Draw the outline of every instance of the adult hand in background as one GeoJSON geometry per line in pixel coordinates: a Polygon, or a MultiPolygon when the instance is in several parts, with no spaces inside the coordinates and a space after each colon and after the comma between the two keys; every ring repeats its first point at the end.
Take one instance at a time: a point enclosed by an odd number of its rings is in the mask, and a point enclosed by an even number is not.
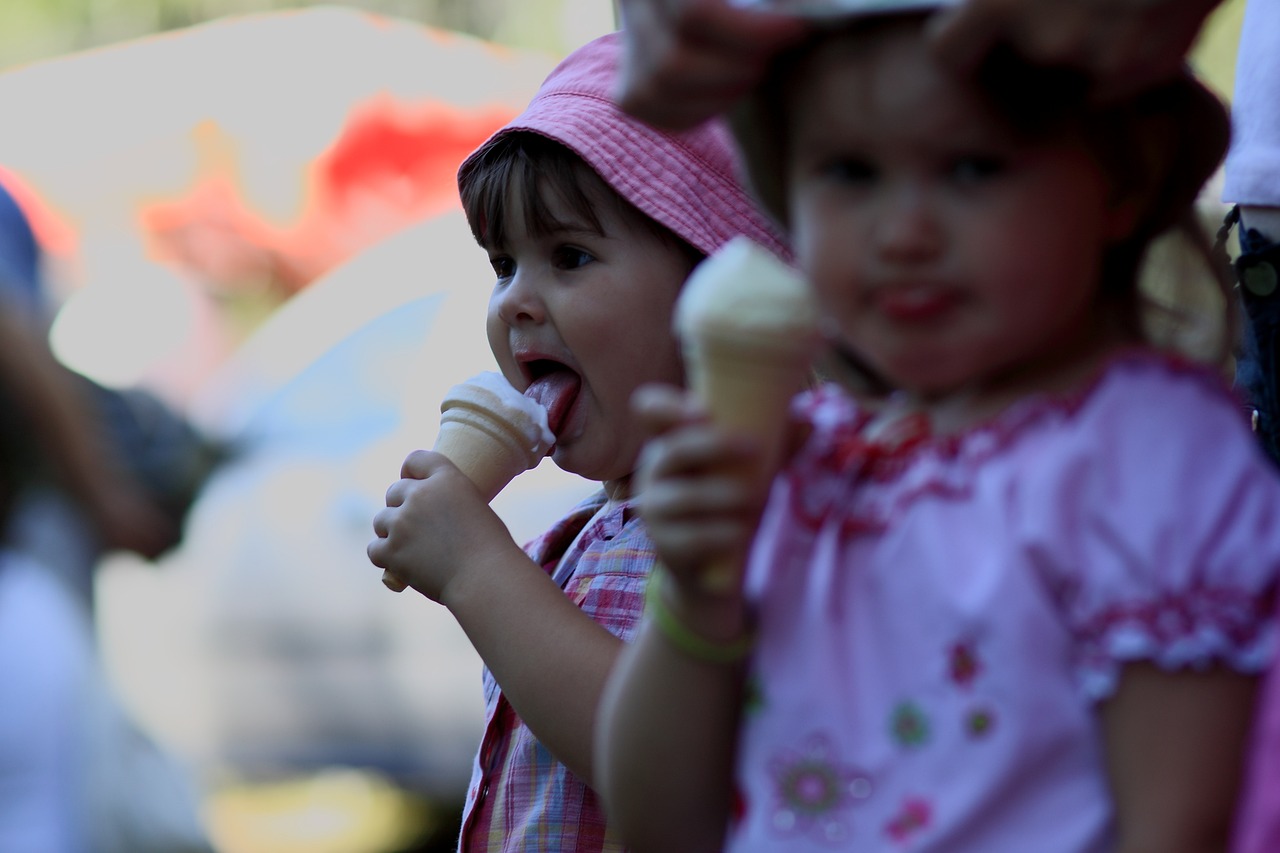
{"type": "Polygon", "coordinates": [[[726,0],[621,0],[627,51],[618,96],[620,106],[629,113],[656,126],[674,130],[688,129],[726,109],[758,82],[774,53],[804,36],[808,25],[790,15],[738,8],[726,0]]]}
{"type": "Polygon", "coordinates": [[[1120,99],[1171,77],[1178,71],[1205,20],[1221,0],[966,0],[962,4],[939,15],[929,24],[939,57],[962,72],[974,72],[995,45],[1006,44],[1032,63],[1080,68],[1093,82],[1094,99],[1101,101],[1120,99]]]}
{"type": "MultiPolygon", "coordinates": [[[[1105,101],[1121,98],[1174,75],[1204,22],[1221,0],[967,0],[958,7],[942,12],[930,25],[939,57],[962,72],[973,73],[996,45],[1008,45],[1031,62],[1080,68],[1093,81],[1095,98],[1105,101]]],[[[806,22],[782,13],[740,8],[725,0],[620,0],[627,48],[618,101],[623,110],[654,125],[675,130],[688,128],[724,111],[759,81],[775,52],[800,39],[808,30],[806,22]]]]}

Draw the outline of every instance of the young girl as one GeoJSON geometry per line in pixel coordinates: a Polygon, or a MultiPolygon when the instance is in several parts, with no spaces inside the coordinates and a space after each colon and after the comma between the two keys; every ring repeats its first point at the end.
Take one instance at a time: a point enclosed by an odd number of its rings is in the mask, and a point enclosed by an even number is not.
{"type": "Polygon", "coordinates": [[[738,118],[754,188],[785,225],[827,321],[830,346],[895,389],[871,407],[832,386],[797,399],[795,446],[761,513],[741,474],[755,449],[707,424],[697,402],[674,391],[641,395],[637,408],[659,436],[645,453],[643,509],[663,565],[650,587],[651,616],[617,665],[601,706],[597,780],[619,830],[638,849],[760,851],[1196,851],[1224,849],[1255,681],[1274,647],[1273,589],[1280,563],[1280,488],[1216,370],[1203,369],[1164,351],[1146,333],[1136,273],[1150,240],[1183,220],[1227,144],[1223,108],[1189,77],[1104,110],[1090,106],[1061,71],[1006,65],[1002,75],[970,80],[949,75],[930,51],[921,0],[846,0],[813,40],[780,58],[738,118]],[[741,592],[715,594],[701,585],[702,571],[755,535],[741,592]]]}
{"type": "Polygon", "coordinates": [[[611,34],[576,51],[550,75],[525,112],[471,155],[459,169],[459,186],[468,218],[496,276],[487,322],[489,342],[501,370],[514,387],[546,404],[556,441],[552,457],[560,467],[601,483],[603,489],[522,551],[478,494],[447,459],[427,451],[411,454],[375,522],[369,558],[452,611],[484,660],[487,721],[465,806],[460,850],[620,850],[591,789],[593,719],[604,679],[624,641],[632,639],[643,608],[643,589],[654,560],[653,546],[635,510],[632,474],[645,433],[629,409],[630,396],[640,383],[683,381],[681,358],[671,331],[671,307],[693,264],[734,236],[743,233],[781,253],[785,248],[735,177],[737,164],[727,127],[714,122],[680,135],[658,132],[620,113],[609,98],[617,77],[620,41],[611,34]]]}

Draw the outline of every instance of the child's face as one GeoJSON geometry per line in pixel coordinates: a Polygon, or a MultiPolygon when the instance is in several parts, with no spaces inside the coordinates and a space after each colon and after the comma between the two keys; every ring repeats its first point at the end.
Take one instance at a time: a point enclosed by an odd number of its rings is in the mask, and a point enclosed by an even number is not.
{"type": "Polygon", "coordinates": [[[993,387],[1017,365],[1024,380],[1028,363],[1061,370],[1063,355],[1094,339],[1101,252],[1123,226],[1123,217],[1111,209],[1105,175],[1083,145],[1068,133],[1034,143],[1017,137],[991,114],[979,94],[941,69],[931,57],[918,23],[904,21],[824,43],[791,86],[787,173],[790,221],[798,260],[811,279],[839,344],[859,354],[895,386],[929,397],[993,387]]]}
{"type": "Polygon", "coordinates": [[[567,224],[545,236],[534,236],[524,219],[516,188],[508,199],[505,245],[486,245],[497,278],[489,307],[487,327],[490,345],[505,377],[522,391],[536,385],[533,395],[548,404],[551,428],[558,438],[552,457],[561,468],[597,481],[624,481],[632,474],[643,437],[630,412],[630,396],[639,385],[649,382],[683,384],[683,372],[679,349],[671,328],[674,301],[690,270],[690,261],[679,249],[661,239],[637,213],[618,204],[602,186],[588,190],[602,233],[597,233],[552,191],[545,198],[556,221],[567,224]]]}

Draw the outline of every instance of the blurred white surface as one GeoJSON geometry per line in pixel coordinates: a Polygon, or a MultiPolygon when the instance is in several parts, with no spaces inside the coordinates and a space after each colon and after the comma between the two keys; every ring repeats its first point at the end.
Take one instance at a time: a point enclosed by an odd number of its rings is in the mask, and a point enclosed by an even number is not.
{"type": "MultiPolygon", "coordinates": [[[[449,385],[494,365],[483,332],[491,274],[460,213],[452,212],[395,235],[314,284],[280,310],[202,392],[194,411],[208,429],[244,443],[243,456],[216,476],[192,512],[184,546],[155,566],[115,557],[99,580],[103,650],[127,702],[159,738],[194,763],[198,772],[267,775],[330,765],[371,764],[445,795],[460,796],[483,722],[478,658],[447,610],[413,592],[389,593],[365,555],[373,517],[407,452],[433,444],[440,400],[449,385]]],[[[540,533],[595,486],[546,462],[514,481],[493,504],[519,542],[540,533]]]]}

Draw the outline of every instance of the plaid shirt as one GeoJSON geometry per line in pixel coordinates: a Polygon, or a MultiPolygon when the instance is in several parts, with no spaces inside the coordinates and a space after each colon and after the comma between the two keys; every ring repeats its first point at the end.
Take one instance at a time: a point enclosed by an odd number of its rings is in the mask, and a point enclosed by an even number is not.
{"type": "MultiPolygon", "coordinates": [[[[458,851],[526,851],[530,853],[595,853],[625,849],[608,831],[597,795],[564,766],[539,742],[507,701],[489,670],[485,667],[486,729],[475,761],[465,806],[458,851]]],[[[577,506],[546,533],[525,547],[526,552],[547,570],[572,601],[605,628],[625,641],[634,639],[643,610],[644,587],[656,557],[650,539],[635,509],[627,502],[598,514],[606,499],[600,491],[577,506]]]]}

